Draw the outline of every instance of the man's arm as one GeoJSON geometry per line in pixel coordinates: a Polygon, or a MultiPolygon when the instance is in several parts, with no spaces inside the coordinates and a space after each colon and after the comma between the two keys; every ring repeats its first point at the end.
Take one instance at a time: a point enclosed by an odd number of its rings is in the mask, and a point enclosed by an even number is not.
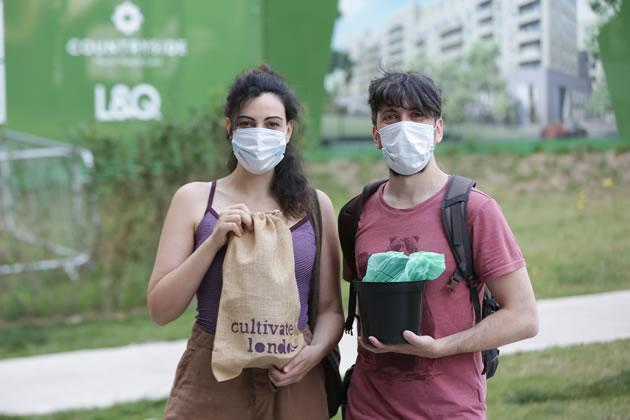
{"type": "Polygon", "coordinates": [[[527,270],[523,267],[501,277],[488,281],[487,285],[499,304],[501,309],[485,318],[480,322],[471,328],[452,335],[436,339],[429,336],[419,336],[410,331],[406,331],[402,334],[409,344],[388,345],[381,343],[374,337],[369,337],[371,345],[366,344],[360,339],[359,343],[365,348],[376,353],[393,352],[409,354],[431,358],[436,358],[448,356],[460,353],[476,352],[504,345],[535,336],[538,331],[538,314],[534,294],[527,270]]]}

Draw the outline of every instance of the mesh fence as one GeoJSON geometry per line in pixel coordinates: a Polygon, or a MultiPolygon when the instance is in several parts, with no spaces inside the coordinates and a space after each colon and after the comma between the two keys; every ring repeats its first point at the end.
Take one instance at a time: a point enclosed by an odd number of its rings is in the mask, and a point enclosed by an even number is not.
{"type": "Polygon", "coordinates": [[[89,261],[96,231],[97,219],[95,200],[88,187],[92,179],[93,157],[89,150],[58,142],[10,130],[5,130],[0,135],[0,276],[5,275],[44,270],[62,269],[74,280],[78,279],[77,268],[89,261]]]}

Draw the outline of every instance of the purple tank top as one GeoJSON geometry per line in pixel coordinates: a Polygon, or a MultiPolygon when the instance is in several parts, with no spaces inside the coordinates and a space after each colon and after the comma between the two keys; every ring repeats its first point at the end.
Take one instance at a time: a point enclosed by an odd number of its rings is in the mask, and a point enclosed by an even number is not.
{"type": "MultiPolygon", "coordinates": [[[[297,327],[302,330],[308,322],[308,302],[309,288],[316,251],[315,235],[312,224],[309,218],[306,216],[290,228],[292,236],[295,265],[295,272],[301,308],[297,327]]],[[[197,323],[205,331],[211,334],[215,333],[222,286],[222,267],[227,247],[225,246],[219,250],[204,277],[197,291],[197,323]]],[[[210,236],[216,225],[219,216],[212,207],[212,203],[216,186],[216,181],[211,183],[207,210],[195,233],[195,250],[210,236]]]]}

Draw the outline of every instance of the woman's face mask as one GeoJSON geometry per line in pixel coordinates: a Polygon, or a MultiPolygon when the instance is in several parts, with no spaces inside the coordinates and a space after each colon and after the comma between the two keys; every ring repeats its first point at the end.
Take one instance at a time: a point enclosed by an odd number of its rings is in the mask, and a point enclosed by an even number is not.
{"type": "Polygon", "coordinates": [[[283,159],[286,148],[286,131],[282,131],[263,128],[241,128],[234,131],[232,137],[232,145],[234,153],[239,163],[249,172],[255,174],[262,174],[271,170],[283,159]]]}
{"type": "Polygon", "coordinates": [[[382,127],[378,132],[381,138],[382,153],[387,164],[393,171],[401,175],[411,175],[420,172],[425,169],[432,156],[435,145],[434,137],[435,125],[420,123],[409,121],[401,121],[396,123],[382,127]]]}

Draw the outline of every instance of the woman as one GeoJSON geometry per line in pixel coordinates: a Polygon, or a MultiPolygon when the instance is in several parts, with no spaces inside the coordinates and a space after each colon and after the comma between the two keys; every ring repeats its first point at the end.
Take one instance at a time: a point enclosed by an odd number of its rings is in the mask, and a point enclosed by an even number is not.
{"type": "Polygon", "coordinates": [[[153,320],[161,326],[179,318],[196,294],[198,315],[186,350],[179,364],[164,418],[289,419],[328,418],[322,361],[341,338],[343,315],[338,278],[339,270],[338,240],[332,203],[326,195],[309,187],[294,149],[292,135],[299,121],[300,104],[281,76],[264,64],[237,77],[229,91],[225,107],[227,137],[234,150],[229,162],[230,175],[210,183],[195,182],[184,185],[175,193],[163,227],[154,268],[148,285],[148,305],[153,320]],[[245,369],[237,378],[220,383],[215,380],[210,365],[222,284],[222,265],[227,244],[233,235],[241,236],[245,229],[253,229],[251,213],[269,211],[280,209],[293,238],[296,277],[300,296],[301,312],[297,327],[303,331],[307,344],[283,369],[245,369]]]}

